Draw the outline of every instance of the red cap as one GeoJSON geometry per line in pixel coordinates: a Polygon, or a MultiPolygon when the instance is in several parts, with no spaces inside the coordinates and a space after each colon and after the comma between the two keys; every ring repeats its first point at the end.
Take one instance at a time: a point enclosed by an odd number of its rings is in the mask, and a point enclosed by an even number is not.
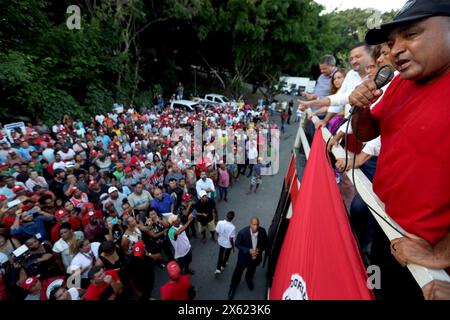
{"type": "Polygon", "coordinates": [[[72,195],[79,189],[77,187],[73,187],[69,190],[69,194],[72,195]]]}
{"type": "Polygon", "coordinates": [[[91,180],[88,185],[90,187],[94,186],[96,183],[96,181],[95,180],[91,180]]]}
{"type": "Polygon", "coordinates": [[[89,210],[90,208],[94,209],[94,204],[90,202],[88,202],[84,204],[83,207],[85,210],[89,210]]]}
{"type": "Polygon", "coordinates": [[[186,193],[182,195],[182,199],[183,201],[188,200],[192,198],[192,195],[188,193],[186,193]]]}
{"type": "Polygon", "coordinates": [[[115,161],[116,159],[117,161],[117,156],[114,154],[111,155],[111,160],[115,161]]]}
{"type": "Polygon", "coordinates": [[[34,276],[30,277],[28,277],[21,285],[23,289],[28,290],[39,281],[38,277],[34,276]]]}
{"type": "Polygon", "coordinates": [[[140,152],[140,150],[138,149],[134,149],[135,154],[136,152],[140,152]]]}
{"type": "Polygon", "coordinates": [[[28,211],[32,208],[30,206],[26,205],[21,205],[21,210],[24,212],[28,211]]]}
{"type": "Polygon", "coordinates": [[[126,168],[123,170],[127,173],[132,171],[131,167],[126,167],[126,168]]]}
{"type": "Polygon", "coordinates": [[[15,186],[12,188],[12,190],[15,194],[16,193],[17,193],[24,190],[25,189],[21,186],[19,185],[15,186]]]}
{"type": "Polygon", "coordinates": [[[7,199],[5,195],[1,194],[0,195],[0,201],[3,201],[7,199]]]}
{"type": "Polygon", "coordinates": [[[92,150],[91,150],[90,154],[94,156],[95,156],[99,153],[94,149],[92,150]]]}
{"type": "Polygon", "coordinates": [[[63,209],[59,209],[61,210],[56,211],[55,216],[56,219],[58,220],[68,215],[68,212],[63,209]]]}
{"type": "Polygon", "coordinates": [[[122,154],[124,156],[128,155],[127,154],[127,152],[123,151],[122,154]]]}
{"type": "Polygon", "coordinates": [[[180,267],[179,267],[178,263],[174,260],[170,262],[169,262],[167,266],[167,269],[169,277],[170,278],[174,280],[178,279],[181,273],[180,267]]]}
{"type": "Polygon", "coordinates": [[[143,256],[145,248],[144,243],[142,240],[134,244],[133,249],[133,255],[137,257],[143,256]]]}
{"type": "Polygon", "coordinates": [[[146,155],[140,155],[139,158],[140,160],[144,160],[147,159],[146,155]]]}

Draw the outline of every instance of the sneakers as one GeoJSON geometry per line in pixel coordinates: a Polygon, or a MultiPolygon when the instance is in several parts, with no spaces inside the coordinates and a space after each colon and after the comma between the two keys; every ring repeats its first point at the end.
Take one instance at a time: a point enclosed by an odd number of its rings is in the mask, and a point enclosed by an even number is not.
{"type": "Polygon", "coordinates": [[[217,269],[216,269],[214,273],[216,275],[223,273],[220,271],[222,270],[217,269]]]}

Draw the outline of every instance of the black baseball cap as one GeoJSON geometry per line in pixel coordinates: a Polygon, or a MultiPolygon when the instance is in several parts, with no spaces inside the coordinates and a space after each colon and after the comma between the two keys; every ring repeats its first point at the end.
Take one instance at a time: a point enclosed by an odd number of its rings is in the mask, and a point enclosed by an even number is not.
{"type": "Polygon", "coordinates": [[[391,22],[383,24],[378,28],[372,29],[367,32],[365,39],[367,44],[372,45],[380,44],[386,42],[389,35],[392,30],[399,26],[420,20],[426,18],[434,16],[450,16],[450,0],[408,0],[391,22]]]}

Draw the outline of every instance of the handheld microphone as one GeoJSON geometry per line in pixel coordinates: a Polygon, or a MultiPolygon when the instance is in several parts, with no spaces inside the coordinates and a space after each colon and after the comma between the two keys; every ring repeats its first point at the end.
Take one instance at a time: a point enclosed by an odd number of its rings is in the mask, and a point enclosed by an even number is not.
{"type": "MultiPolygon", "coordinates": [[[[382,88],[386,85],[393,79],[395,70],[391,65],[383,65],[378,71],[376,75],[374,80],[376,84],[377,89],[381,89],[382,88]]],[[[358,110],[354,105],[351,109],[349,114],[345,116],[345,120],[346,118],[348,120],[350,116],[354,114],[358,110]]]]}

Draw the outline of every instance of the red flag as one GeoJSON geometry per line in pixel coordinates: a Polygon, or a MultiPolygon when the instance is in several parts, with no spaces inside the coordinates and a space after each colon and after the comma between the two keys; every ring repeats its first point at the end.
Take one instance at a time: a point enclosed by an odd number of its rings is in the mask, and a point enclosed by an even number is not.
{"type": "Polygon", "coordinates": [[[360,256],[336,182],[334,174],[325,156],[325,143],[323,139],[321,130],[317,130],[296,201],[294,205],[294,213],[291,219],[282,247],[274,275],[270,296],[270,300],[295,300],[299,299],[320,300],[342,300],[346,299],[363,300],[373,299],[373,293],[367,286],[367,274],[360,256]]]}

